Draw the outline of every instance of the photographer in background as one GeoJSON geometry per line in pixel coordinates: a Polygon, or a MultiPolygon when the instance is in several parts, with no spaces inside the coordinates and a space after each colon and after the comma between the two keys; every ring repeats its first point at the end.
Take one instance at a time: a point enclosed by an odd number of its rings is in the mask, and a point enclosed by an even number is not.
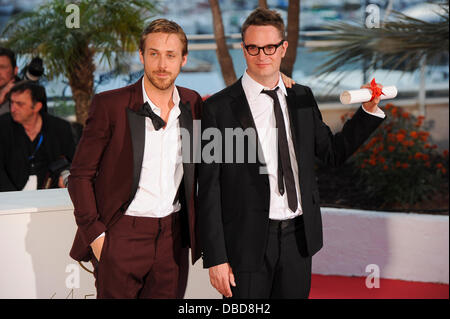
{"type": "Polygon", "coordinates": [[[17,76],[18,71],[18,67],[16,65],[16,60],[15,53],[11,50],[7,48],[0,47],[0,115],[9,112],[9,102],[6,97],[10,90],[13,86],[15,82],[19,80],[17,76]]]}
{"type": "Polygon", "coordinates": [[[47,101],[45,88],[32,81],[22,81],[13,86],[10,90],[8,97],[10,104],[10,113],[0,115],[0,191],[8,191],[31,190],[49,188],[65,187],[65,181],[69,167],[75,151],[75,145],[70,124],[63,120],[46,113],[47,101]]]}
{"type": "Polygon", "coordinates": [[[9,101],[7,97],[10,90],[15,84],[21,80],[29,80],[37,83],[44,73],[43,61],[38,57],[34,57],[30,62],[20,73],[21,77],[18,76],[18,68],[16,64],[16,57],[14,52],[8,48],[0,47],[0,115],[9,112],[9,101]]]}

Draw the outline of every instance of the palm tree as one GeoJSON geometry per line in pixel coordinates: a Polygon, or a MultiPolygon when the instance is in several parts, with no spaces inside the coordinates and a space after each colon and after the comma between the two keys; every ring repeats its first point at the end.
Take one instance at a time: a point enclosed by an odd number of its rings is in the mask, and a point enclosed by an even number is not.
{"type": "MultiPolygon", "coordinates": [[[[224,80],[227,86],[230,85],[236,81],[236,76],[232,59],[227,46],[226,41],[220,8],[218,0],[209,0],[213,18],[214,30],[215,37],[217,48],[216,52],[224,80]]],[[[300,0],[289,0],[288,8],[287,39],[291,46],[289,46],[285,57],[283,60],[281,67],[281,72],[291,77],[296,59],[299,33],[300,0]]],[[[258,0],[259,7],[268,9],[267,0],[258,0]]]]}
{"type": "Polygon", "coordinates": [[[214,29],[214,33],[217,47],[216,52],[223,78],[227,87],[236,81],[236,76],[232,59],[227,46],[224,29],[221,12],[218,0],[209,0],[213,18],[214,29]]]}
{"type": "Polygon", "coordinates": [[[43,59],[49,80],[61,75],[67,78],[72,91],[77,121],[84,125],[87,117],[90,101],[94,93],[94,72],[96,68],[94,58],[98,53],[101,62],[105,62],[120,69],[126,65],[124,61],[125,53],[137,51],[140,37],[146,19],[157,10],[154,1],[142,0],[131,0],[127,1],[113,0],[79,0],[74,3],[79,7],[80,17],[80,28],[67,28],[66,23],[67,14],[66,9],[69,2],[62,0],[51,0],[32,12],[25,12],[13,17],[11,21],[5,28],[2,36],[7,39],[3,45],[9,47],[18,53],[33,56],[38,55],[43,59]]]}
{"type": "Polygon", "coordinates": [[[267,1],[268,0],[258,0],[258,6],[262,8],[266,8],[266,9],[268,8],[267,1]]]}
{"type": "Polygon", "coordinates": [[[287,40],[290,45],[288,46],[286,54],[283,60],[280,68],[283,73],[290,77],[292,77],[293,70],[296,59],[297,53],[299,35],[300,15],[300,0],[289,0],[288,8],[287,25],[287,40]]]}
{"type": "Polygon", "coordinates": [[[367,28],[363,25],[343,22],[335,23],[326,28],[333,32],[321,38],[325,45],[310,49],[314,51],[327,52],[328,59],[317,68],[318,74],[322,75],[337,71],[337,85],[342,78],[342,66],[356,62],[369,61],[368,68],[373,69],[378,68],[399,69],[406,71],[412,71],[419,68],[423,62],[430,65],[442,58],[442,53],[448,56],[449,48],[449,9],[447,0],[447,5],[442,5],[443,13],[440,20],[436,22],[428,22],[410,17],[398,12],[392,12],[396,19],[392,21],[387,21],[379,28],[367,28]]]}

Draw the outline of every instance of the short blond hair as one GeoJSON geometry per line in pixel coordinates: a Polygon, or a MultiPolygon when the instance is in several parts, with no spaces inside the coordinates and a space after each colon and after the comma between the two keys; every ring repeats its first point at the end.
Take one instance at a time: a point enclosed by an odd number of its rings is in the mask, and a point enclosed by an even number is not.
{"type": "Polygon", "coordinates": [[[183,56],[187,55],[188,51],[188,43],[186,35],[183,29],[178,24],[173,21],[161,18],[162,19],[157,19],[151,22],[144,30],[141,35],[139,49],[143,53],[145,49],[145,41],[148,34],[153,33],[160,33],[177,34],[181,41],[183,46],[182,53],[183,56]]]}

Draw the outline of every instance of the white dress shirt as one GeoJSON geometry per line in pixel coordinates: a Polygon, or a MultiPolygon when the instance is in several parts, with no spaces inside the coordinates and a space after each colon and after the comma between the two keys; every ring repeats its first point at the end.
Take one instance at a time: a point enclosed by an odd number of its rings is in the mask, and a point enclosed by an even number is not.
{"type": "MultiPolygon", "coordinates": [[[[174,87],[173,96],[173,101],[174,105],[170,112],[166,127],[159,130],[155,130],[150,118],[146,117],[145,124],[145,142],[143,160],[137,192],[124,215],[161,218],[169,215],[182,209],[179,201],[173,203],[183,176],[180,128],[178,119],[181,112],[179,106],[180,98],[176,87],[174,87]]],[[[154,112],[160,117],[161,111],[149,98],[146,93],[143,80],[142,81],[144,103],[148,102],[154,112]]]]}
{"type": "Polygon", "coordinates": [[[299,186],[299,178],[297,160],[295,154],[290,127],[290,122],[287,114],[286,89],[280,75],[278,83],[274,88],[269,88],[265,87],[254,80],[245,72],[242,78],[242,84],[256,127],[259,140],[262,148],[262,152],[266,165],[270,189],[270,200],[269,219],[280,220],[290,219],[302,214],[301,205],[301,196],[299,186]],[[298,208],[294,213],[289,209],[286,191],[282,196],[279,192],[278,185],[278,142],[276,128],[276,121],[274,111],[274,102],[272,98],[266,94],[260,92],[264,89],[269,90],[275,89],[277,86],[280,88],[277,92],[283,114],[286,130],[291,164],[293,172],[298,202],[298,208]]]}
{"type": "MultiPolygon", "coordinates": [[[[125,214],[131,216],[161,218],[169,215],[174,212],[178,212],[181,208],[179,201],[174,202],[175,197],[183,176],[180,130],[178,118],[181,112],[179,108],[180,97],[176,87],[174,87],[173,96],[173,101],[174,105],[170,112],[166,127],[156,131],[150,118],[145,117],[145,137],[144,152],[140,178],[137,191],[125,214]]],[[[161,112],[147,96],[144,85],[144,81],[142,78],[143,102],[148,102],[154,112],[160,117],[161,112]]],[[[96,239],[103,237],[106,233],[102,232],[96,239]]]]}
{"type": "MultiPolygon", "coordinates": [[[[269,219],[280,220],[290,219],[302,214],[301,195],[299,185],[299,175],[297,161],[293,144],[290,126],[290,121],[287,112],[287,104],[286,100],[287,92],[280,74],[277,86],[270,88],[265,87],[254,80],[245,72],[242,78],[242,84],[256,127],[266,165],[270,188],[270,200],[269,219]],[[274,111],[274,103],[272,98],[266,94],[260,92],[264,89],[267,90],[272,90],[277,87],[281,88],[277,92],[277,93],[284,119],[286,130],[290,159],[294,177],[295,185],[298,201],[298,207],[295,213],[289,209],[286,191],[282,196],[279,192],[278,185],[278,158],[277,147],[278,143],[276,131],[276,121],[274,111]]],[[[379,108],[374,112],[368,112],[362,107],[364,111],[370,114],[381,118],[385,118],[385,113],[379,108]]]]}

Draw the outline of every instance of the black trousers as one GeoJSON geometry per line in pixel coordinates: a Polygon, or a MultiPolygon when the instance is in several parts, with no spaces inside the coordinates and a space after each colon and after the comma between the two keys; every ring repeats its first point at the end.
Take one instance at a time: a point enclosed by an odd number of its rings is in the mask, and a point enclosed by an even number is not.
{"type": "Polygon", "coordinates": [[[311,284],[311,256],[304,257],[299,253],[304,250],[305,245],[304,226],[302,215],[294,219],[285,221],[270,221],[268,240],[263,266],[257,272],[234,272],[236,287],[231,287],[233,298],[242,299],[301,299],[308,298],[311,284]]]}

